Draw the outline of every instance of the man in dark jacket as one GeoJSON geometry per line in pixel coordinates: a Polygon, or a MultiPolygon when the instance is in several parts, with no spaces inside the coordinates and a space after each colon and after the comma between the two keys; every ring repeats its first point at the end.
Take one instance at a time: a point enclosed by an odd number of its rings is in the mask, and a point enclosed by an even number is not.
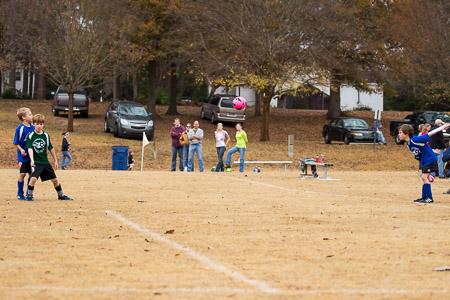
{"type": "MultiPolygon", "coordinates": [[[[442,158],[443,153],[445,149],[445,145],[443,133],[441,130],[440,132],[430,137],[430,145],[434,152],[436,153],[438,161],[439,173],[439,178],[445,178],[444,171],[443,169],[444,165],[442,158]]],[[[430,131],[443,125],[444,125],[444,122],[440,119],[436,119],[435,122],[435,126],[432,127],[430,131]]]]}
{"type": "Polygon", "coordinates": [[[177,117],[174,121],[174,125],[171,129],[170,134],[172,138],[172,158],[171,171],[175,171],[176,170],[176,166],[177,152],[180,160],[179,165],[179,171],[183,171],[184,168],[183,163],[183,147],[180,143],[179,139],[180,139],[181,135],[185,130],[184,126],[180,125],[180,121],[177,117]]]}

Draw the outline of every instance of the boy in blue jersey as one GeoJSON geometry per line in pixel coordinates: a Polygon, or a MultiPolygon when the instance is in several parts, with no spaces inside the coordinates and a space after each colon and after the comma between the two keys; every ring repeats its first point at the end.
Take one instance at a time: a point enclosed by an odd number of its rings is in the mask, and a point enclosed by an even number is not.
{"type": "Polygon", "coordinates": [[[30,108],[23,107],[17,110],[17,115],[19,119],[22,123],[16,129],[13,143],[17,149],[17,154],[19,169],[19,177],[17,183],[18,187],[17,196],[19,200],[26,200],[24,193],[24,181],[26,174],[29,174],[28,183],[30,179],[31,169],[30,158],[26,149],[26,138],[29,132],[31,132],[34,130],[34,126],[32,124],[32,114],[30,108]]]}
{"type": "Polygon", "coordinates": [[[422,193],[422,198],[413,201],[415,202],[424,203],[433,203],[434,201],[432,195],[430,181],[430,174],[433,172],[438,172],[437,156],[436,155],[428,144],[431,136],[441,131],[450,127],[450,123],[448,123],[420,136],[414,136],[414,129],[411,125],[407,124],[402,125],[399,130],[399,138],[407,143],[409,149],[420,163],[419,168],[423,182],[422,193]]]}

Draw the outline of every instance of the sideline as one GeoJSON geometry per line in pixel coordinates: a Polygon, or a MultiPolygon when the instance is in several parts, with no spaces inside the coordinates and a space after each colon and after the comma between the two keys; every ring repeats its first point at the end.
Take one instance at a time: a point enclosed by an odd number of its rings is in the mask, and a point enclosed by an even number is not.
{"type": "Polygon", "coordinates": [[[143,227],[125,218],[119,214],[114,211],[109,210],[105,210],[106,213],[114,217],[125,224],[155,239],[168,245],[177,250],[184,252],[195,259],[204,264],[212,268],[233,278],[238,281],[247,283],[257,288],[261,291],[265,293],[277,294],[280,293],[280,290],[271,287],[264,282],[252,279],[249,278],[238,272],[232,270],[215,262],[209,258],[198,253],[191,249],[186,246],[183,246],[143,227]]]}

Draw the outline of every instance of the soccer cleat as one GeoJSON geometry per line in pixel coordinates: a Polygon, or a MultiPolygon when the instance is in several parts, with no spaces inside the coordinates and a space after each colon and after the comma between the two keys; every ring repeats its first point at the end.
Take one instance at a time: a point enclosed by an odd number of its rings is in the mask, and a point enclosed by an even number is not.
{"type": "Polygon", "coordinates": [[[225,172],[232,172],[232,169],[231,168],[227,168],[226,167],[225,172]]]}
{"type": "Polygon", "coordinates": [[[73,200],[73,199],[65,195],[61,195],[63,196],[58,196],[58,200],[73,200]]]}
{"type": "Polygon", "coordinates": [[[424,197],[424,198],[420,200],[418,199],[419,201],[416,202],[420,203],[432,203],[434,202],[433,198],[429,197],[424,197]]]}
{"type": "Polygon", "coordinates": [[[34,199],[32,195],[27,195],[25,199],[25,201],[34,201],[34,199]]]}
{"type": "Polygon", "coordinates": [[[413,201],[414,202],[419,203],[423,201],[424,198],[420,198],[413,201]]]}
{"type": "Polygon", "coordinates": [[[26,199],[26,197],[22,194],[18,195],[20,194],[17,195],[18,200],[20,200],[25,201],[26,199]]]}
{"type": "Polygon", "coordinates": [[[435,179],[433,175],[431,174],[429,174],[428,179],[431,184],[432,181],[433,183],[435,179]]]}
{"type": "Polygon", "coordinates": [[[448,189],[448,190],[443,192],[443,194],[450,194],[450,189],[448,189]]]}

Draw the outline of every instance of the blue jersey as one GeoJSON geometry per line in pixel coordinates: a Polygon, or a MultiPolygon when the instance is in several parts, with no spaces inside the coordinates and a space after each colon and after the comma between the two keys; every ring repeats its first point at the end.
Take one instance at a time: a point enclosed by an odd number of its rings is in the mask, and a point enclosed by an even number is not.
{"type": "Polygon", "coordinates": [[[430,139],[429,134],[425,134],[421,136],[415,136],[411,137],[410,141],[407,146],[413,154],[416,159],[420,161],[420,168],[425,166],[433,163],[437,161],[437,157],[431,148],[427,143],[430,139]]]}
{"type": "Polygon", "coordinates": [[[26,155],[24,157],[19,150],[17,150],[17,154],[18,162],[30,162],[30,158],[25,147],[26,143],[26,138],[28,134],[29,133],[33,131],[34,131],[34,127],[31,123],[29,127],[25,126],[23,123],[18,126],[16,130],[13,144],[15,145],[19,145],[20,147],[26,151],[26,155]]]}

